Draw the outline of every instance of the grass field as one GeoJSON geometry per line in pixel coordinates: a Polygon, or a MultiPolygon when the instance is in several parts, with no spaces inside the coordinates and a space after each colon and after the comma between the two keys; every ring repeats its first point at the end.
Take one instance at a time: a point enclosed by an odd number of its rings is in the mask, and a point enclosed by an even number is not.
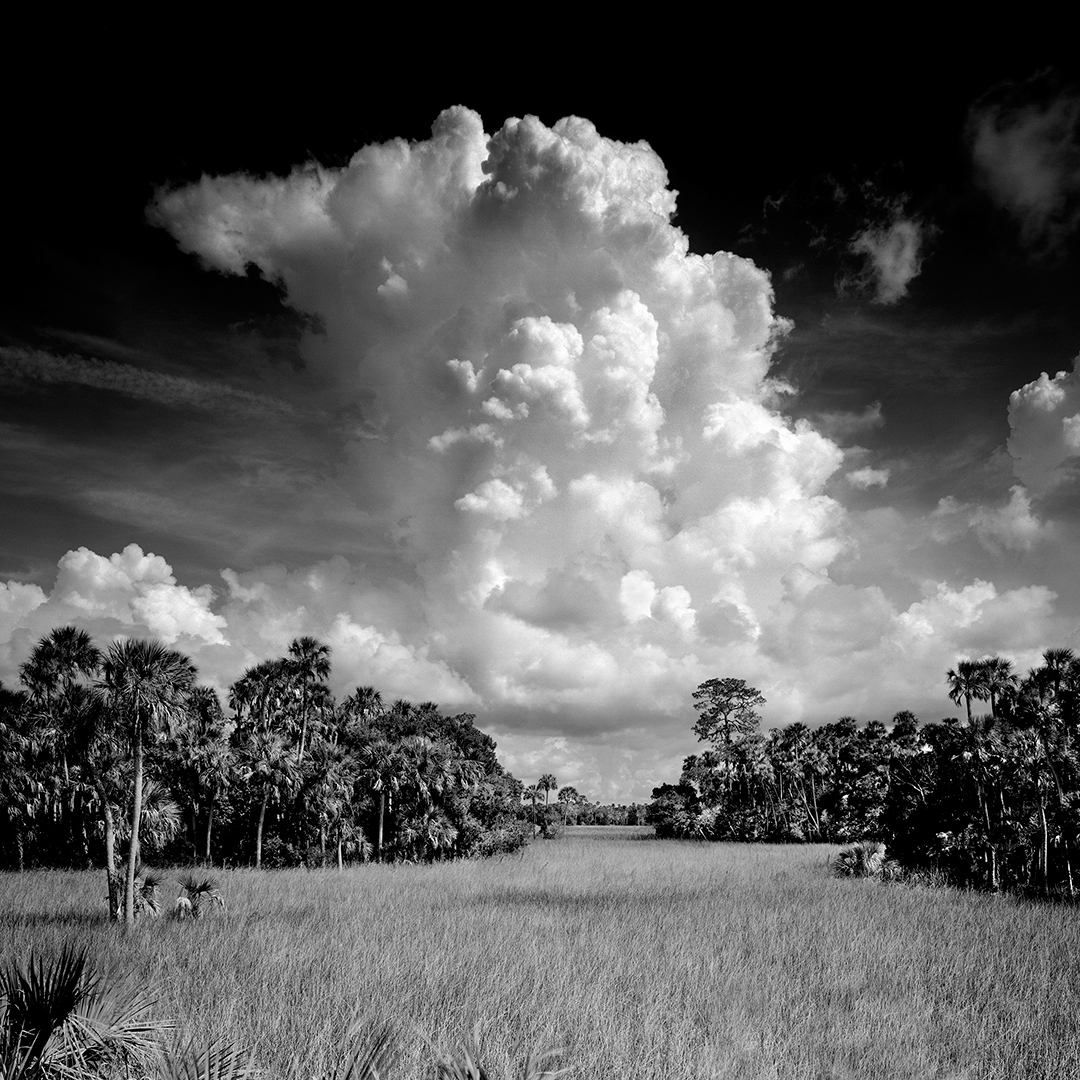
{"type": "Polygon", "coordinates": [[[181,1019],[189,1032],[225,1035],[255,1046],[261,1063],[276,1077],[315,1078],[331,1063],[352,1023],[394,1023],[405,1048],[397,1076],[430,1076],[434,1050],[453,1050],[480,1022],[482,1059],[493,1077],[509,1077],[530,1049],[564,1048],[563,1061],[582,1080],[721,1077],[759,1078],[1066,1077],[1080,1075],[1080,914],[1072,908],[957,892],[832,879],[827,870],[828,848],[719,845],[657,841],[637,830],[583,828],[501,860],[422,866],[376,866],[344,871],[222,872],[216,875],[230,907],[194,924],[148,919],[128,935],[104,922],[103,874],[49,872],[0,876],[0,951],[10,960],[76,940],[104,963],[129,963],[161,985],[161,1013],[181,1019]]]}

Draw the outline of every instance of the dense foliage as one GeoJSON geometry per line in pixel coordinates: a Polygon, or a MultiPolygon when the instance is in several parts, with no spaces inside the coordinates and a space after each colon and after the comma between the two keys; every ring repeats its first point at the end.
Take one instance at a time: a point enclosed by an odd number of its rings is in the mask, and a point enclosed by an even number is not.
{"type": "Polygon", "coordinates": [[[336,863],[365,858],[422,861],[516,850],[533,831],[522,818],[522,785],[499,766],[492,738],[476,728],[471,714],[444,715],[434,703],[384,702],[376,690],[365,686],[338,702],[329,689],[330,647],[311,638],[293,640],[286,656],[253,665],[230,687],[227,712],[213,689],[196,684],[196,672],[187,658],[152,642],[123,641],[101,653],[84,632],[65,626],[40,641],[20,670],[20,688],[0,691],[0,866],[105,866],[109,872],[110,908],[130,918],[140,846],[155,859],[273,866],[336,863]],[[117,859],[127,849],[123,875],[117,859]]]}
{"type": "Polygon", "coordinates": [[[798,723],[760,733],[756,709],[764,700],[741,680],[709,680],[695,696],[700,714],[696,730],[710,748],[686,759],[679,782],[654,788],[649,817],[660,836],[711,839],[846,842],[865,839],[885,841],[890,857],[907,870],[930,871],[960,885],[1075,894],[1075,867],[1080,841],[1080,660],[1068,649],[1050,649],[1044,655],[1044,664],[1020,680],[1008,660],[962,661],[946,675],[949,697],[965,707],[965,718],[922,724],[909,711],[896,714],[890,727],[875,721],[862,726],[848,716],[814,730],[798,723]],[[987,703],[989,712],[973,712],[973,703],[987,703]],[[725,693],[737,708],[726,711],[725,693]]]}

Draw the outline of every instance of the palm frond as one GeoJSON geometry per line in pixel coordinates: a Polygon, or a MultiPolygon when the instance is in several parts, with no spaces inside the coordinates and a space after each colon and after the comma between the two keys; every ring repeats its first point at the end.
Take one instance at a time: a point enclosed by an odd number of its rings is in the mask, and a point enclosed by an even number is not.
{"type": "Polygon", "coordinates": [[[171,1051],[165,1058],[160,1070],[162,1080],[248,1080],[259,1075],[260,1071],[255,1064],[253,1050],[239,1046],[235,1043],[207,1041],[204,1045],[194,1037],[171,1051]]]}
{"type": "Polygon", "coordinates": [[[151,987],[130,975],[117,974],[105,977],[88,969],[86,951],[67,947],[51,962],[32,954],[25,967],[10,967],[0,979],[0,1077],[4,1080],[75,1080],[130,1070],[134,1064],[145,1074],[159,1054],[158,1036],[172,1028],[171,1022],[153,1019],[150,1014],[158,998],[151,987]]]}
{"type": "Polygon", "coordinates": [[[364,1034],[356,1027],[350,1034],[350,1046],[345,1056],[333,1071],[327,1075],[326,1080],[384,1080],[388,1072],[396,1062],[400,1054],[400,1048],[392,1025],[385,1024],[364,1034]]]}
{"type": "Polygon", "coordinates": [[[553,1049],[540,1052],[531,1049],[527,1055],[522,1074],[522,1080],[553,1080],[570,1072],[573,1067],[566,1067],[554,1070],[546,1068],[546,1063],[562,1054],[563,1049],[553,1049]]]}

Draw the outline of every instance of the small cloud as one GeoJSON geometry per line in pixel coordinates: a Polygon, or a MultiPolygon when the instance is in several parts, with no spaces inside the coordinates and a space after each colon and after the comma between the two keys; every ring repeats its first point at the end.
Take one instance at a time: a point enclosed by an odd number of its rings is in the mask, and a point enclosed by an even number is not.
{"type": "Polygon", "coordinates": [[[876,469],[869,467],[865,467],[846,474],[845,478],[848,483],[861,490],[867,490],[873,486],[886,487],[890,476],[890,469],[876,469]]]}
{"type": "Polygon", "coordinates": [[[1028,551],[1047,534],[1049,526],[1032,514],[1030,497],[1022,485],[1016,485],[1011,488],[1010,501],[1003,506],[991,509],[979,508],[971,515],[970,522],[981,542],[992,550],[999,547],[1021,551],[1028,551]]]}
{"type": "Polygon", "coordinates": [[[889,225],[868,226],[852,240],[850,247],[852,253],[866,256],[866,266],[858,282],[864,287],[874,286],[874,303],[893,305],[907,295],[907,286],[921,271],[925,227],[920,221],[897,216],[889,225]]]}
{"type": "Polygon", "coordinates": [[[843,441],[853,436],[879,428],[885,423],[880,402],[874,402],[864,408],[861,412],[843,411],[820,413],[815,418],[815,425],[832,439],[839,441],[843,441]]]}
{"type": "Polygon", "coordinates": [[[992,89],[973,105],[968,118],[967,134],[978,181],[998,206],[1009,212],[1019,226],[1022,242],[1034,255],[1053,255],[1080,224],[1080,145],[1077,140],[1077,127],[1080,122],[1080,92],[1074,89],[1060,91],[1050,73],[1043,72],[1020,84],[1009,83],[992,89]]]}

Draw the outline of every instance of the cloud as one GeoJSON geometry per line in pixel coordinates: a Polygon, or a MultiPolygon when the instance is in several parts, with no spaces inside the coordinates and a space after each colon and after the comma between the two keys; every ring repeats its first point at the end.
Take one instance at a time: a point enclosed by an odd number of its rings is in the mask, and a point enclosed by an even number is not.
{"type": "Polygon", "coordinates": [[[1075,475],[1080,454],[1080,356],[1070,372],[1060,371],[1052,378],[1046,373],[1010,394],[1009,413],[1010,434],[1007,443],[1015,474],[1027,488],[1037,493],[1047,492],[1075,475]]]}
{"type": "MultiPolygon", "coordinates": [[[[266,546],[288,537],[289,559],[245,559],[241,538],[232,568],[182,584],[164,558],[133,545],[109,556],[78,548],[61,558],[55,583],[8,585],[0,597],[0,675],[10,680],[36,640],[53,626],[75,621],[104,641],[117,634],[158,636],[191,653],[205,679],[223,689],[250,664],[285,652],[291,638],[308,633],[332,644],[336,692],[372,683],[385,693],[476,712],[512,769],[555,772],[595,797],[643,798],[694,749],[691,691],[707,678],[734,675],[763,689],[770,723],[941,708],[944,672],[959,650],[1043,648],[1066,625],[1050,588],[1000,588],[969,569],[911,573],[902,596],[847,581],[860,556],[857,521],[837,498],[846,455],[837,440],[882,423],[880,405],[811,422],[788,417],[789,397],[769,375],[777,342],[789,326],[775,315],[769,274],[732,254],[695,255],[672,219],[676,203],[663,164],[647,145],[610,141],[579,117],[547,127],[534,118],[514,119],[487,135],[477,114],[457,107],[440,115],[428,140],[365,147],[343,168],[303,167],[286,177],[220,176],[158,194],[150,215],[188,251],[222,274],[243,274],[252,265],[280,285],[285,304],[323,328],[302,338],[298,399],[330,401],[357,421],[288,484],[250,485],[241,507],[266,546]]],[[[969,527],[1002,545],[1022,538],[1033,507],[1016,498],[969,527]]],[[[880,485],[886,471],[863,468],[846,474],[855,487],[880,485]]],[[[883,544],[902,544],[903,530],[891,520],[882,526],[883,544]]]]}
{"type": "Polygon", "coordinates": [[[859,412],[841,411],[819,413],[814,416],[815,425],[832,439],[839,441],[845,441],[855,436],[877,429],[885,424],[885,420],[880,402],[873,402],[859,412]]]}
{"type": "Polygon", "coordinates": [[[875,486],[886,487],[890,474],[889,469],[875,469],[871,467],[864,467],[845,474],[845,480],[852,486],[860,490],[867,490],[871,487],[875,486]]]}
{"type": "Polygon", "coordinates": [[[961,502],[951,496],[941,499],[930,517],[931,534],[938,543],[952,543],[972,529],[980,543],[989,550],[996,553],[1005,550],[1028,552],[1037,544],[1050,539],[1054,534],[1053,526],[1033,513],[1031,497],[1023,485],[1013,485],[1008,502],[998,506],[974,505],[961,502]]]}
{"type": "Polygon", "coordinates": [[[1080,143],[1076,140],[1080,113],[1080,94],[1074,90],[1059,90],[1047,73],[1041,73],[1020,84],[1009,83],[993,89],[973,105],[968,118],[967,132],[977,178],[993,200],[1010,214],[1019,225],[1022,242],[1035,253],[1045,255],[1056,251],[1080,224],[1080,143]]]}
{"type": "Polygon", "coordinates": [[[67,384],[109,391],[142,401],[177,408],[187,408],[257,417],[270,415],[287,417],[295,413],[288,403],[274,398],[227,387],[218,382],[203,381],[156,372],[136,365],[75,355],[59,356],[40,350],[17,347],[0,346],[0,380],[7,384],[36,384],[50,385],[67,384]]]}
{"type": "Polygon", "coordinates": [[[888,305],[894,304],[907,295],[908,285],[921,271],[925,228],[919,220],[898,216],[888,225],[869,226],[855,236],[850,245],[851,253],[865,255],[866,261],[863,282],[874,287],[873,302],[888,305]]]}

